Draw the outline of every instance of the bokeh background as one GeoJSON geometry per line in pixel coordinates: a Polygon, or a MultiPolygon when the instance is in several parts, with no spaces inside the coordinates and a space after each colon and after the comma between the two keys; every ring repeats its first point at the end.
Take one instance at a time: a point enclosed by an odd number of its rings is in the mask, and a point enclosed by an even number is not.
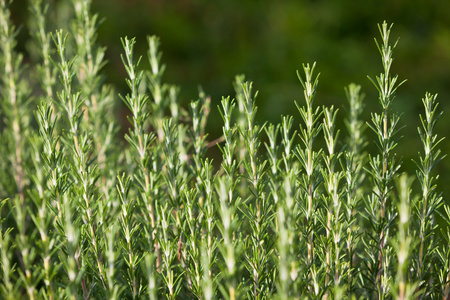
{"type": "MultiPolygon", "coordinates": [[[[295,72],[302,69],[302,63],[317,63],[316,70],[321,73],[315,105],[333,105],[340,108],[340,122],[344,116],[346,104],[344,87],[352,82],[362,85],[362,91],[366,94],[364,118],[370,120],[370,112],[379,111],[377,91],[366,76],[376,77],[382,70],[381,60],[373,38],[379,38],[377,24],[386,21],[394,24],[391,36],[392,42],[400,38],[394,53],[393,72],[398,74],[400,80],[408,80],[398,91],[393,110],[403,114],[400,124],[406,126],[401,132],[402,137],[397,150],[403,156],[404,170],[411,174],[415,171],[410,158],[415,158],[421,147],[418,137],[419,115],[423,111],[421,99],[426,91],[439,94],[440,109],[444,111],[443,117],[438,124],[437,131],[440,136],[450,135],[450,0],[333,0],[275,0],[93,0],[92,9],[104,20],[99,29],[98,41],[107,48],[108,63],[104,69],[107,76],[107,81],[115,85],[119,93],[127,93],[124,79],[126,75],[119,56],[122,52],[120,37],[137,37],[136,54],[146,56],[147,46],[146,35],[156,35],[160,37],[163,60],[167,67],[164,80],[181,87],[180,100],[186,108],[188,101],[197,99],[199,84],[212,100],[212,113],[209,123],[211,139],[220,136],[221,120],[216,108],[223,96],[234,95],[232,83],[235,75],[243,73],[254,83],[254,89],[259,90],[257,101],[259,107],[258,120],[279,123],[281,115],[292,114],[299,120],[299,116],[294,104],[294,99],[303,104],[302,89],[295,72]]],[[[450,165],[448,157],[439,167],[441,177],[439,184],[445,187],[445,194],[449,195],[450,165]]],[[[48,1],[59,8],[50,17],[60,21],[68,17],[67,1],[48,1]]],[[[13,8],[17,23],[30,17],[24,1],[15,1],[13,8]]],[[[450,153],[449,143],[446,139],[440,147],[446,153],[450,153]]],[[[373,133],[366,129],[366,136],[372,141],[375,137],[373,133]]],[[[146,68],[146,58],[141,66],[146,68]]],[[[26,33],[20,33],[25,40],[26,33]]]]}

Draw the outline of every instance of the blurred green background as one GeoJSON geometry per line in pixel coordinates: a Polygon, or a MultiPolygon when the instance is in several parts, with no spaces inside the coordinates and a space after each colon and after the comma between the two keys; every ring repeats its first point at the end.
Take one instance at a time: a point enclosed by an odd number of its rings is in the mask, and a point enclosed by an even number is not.
{"type": "MultiPolygon", "coordinates": [[[[191,100],[197,99],[199,84],[212,99],[212,115],[209,121],[211,140],[220,135],[221,121],[216,108],[223,96],[234,95],[232,83],[235,75],[245,73],[247,79],[254,82],[254,89],[260,91],[257,100],[259,122],[269,121],[279,123],[281,114],[291,114],[300,119],[293,100],[303,103],[301,86],[297,78],[296,71],[302,68],[302,63],[317,63],[316,70],[321,73],[315,105],[334,105],[340,108],[340,118],[344,116],[346,103],[344,87],[352,82],[362,85],[362,91],[366,94],[364,118],[370,120],[370,112],[379,111],[378,94],[366,75],[375,78],[382,70],[381,60],[373,38],[379,38],[377,24],[386,21],[394,24],[391,36],[391,42],[401,38],[394,52],[393,72],[398,74],[400,80],[409,80],[398,90],[393,109],[403,114],[400,124],[407,126],[400,134],[404,136],[396,150],[403,155],[404,167],[411,175],[414,171],[410,158],[415,158],[421,147],[418,137],[419,115],[423,111],[421,99],[426,91],[439,94],[440,109],[444,111],[444,116],[438,124],[437,132],[441,137],[450,133],[449,111],[450,77],[450,0],[366,0],[362,1],[348,0],[296,0],[259,1],[253,0],[94,0],[92,8],[104,20],[99,29],[98,41],[107,48],[108,65],[104,69],[109,82],[115,85],[120,93],[127,93],[124,79],[126,75],[119,56],[122,52],[120,37],[137,37],[136,53],[143,56],[146,64],[147,35],[159,35],[164,62],[167,66],[164,81],[181,87],[180,99],[185,105],[191,100]]],[[[448,158],[439,168],[441,175],[440,186],[450,181],[448,158]]],[[[65,1],[56,1],[59,11],[52,19],[64,19],[65,1]]],[[[446,153],[450,153],[449,143],[445,141],[440,147],[446,153]]],[[[27,17],[19,0],[14,7],[27,17]]],[[[374,140],[374,134],[366,129],[369,140],[374,140]]]]}

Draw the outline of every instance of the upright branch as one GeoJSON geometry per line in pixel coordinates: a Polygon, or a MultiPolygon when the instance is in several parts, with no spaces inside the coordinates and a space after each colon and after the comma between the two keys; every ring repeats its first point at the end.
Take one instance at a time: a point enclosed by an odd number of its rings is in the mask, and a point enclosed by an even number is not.
{"type": "Polygon", "coordinates": [[[81,91],[81,97],[84,99],[83,106],[84,113],[81,125],[82,129],[91,133],[91,137],[93,145],[91,150],[98,165],[100,179],[102,182],[102,191],[107,199],[106,201],[110,201],[109,196],[114,189],[115,174],[109,172],[111,160],[107,160],[107,156],[111,157],[115,145],[112,142],[117,127],[113,124],[112,111],[114,99],[111,87],[105,83],[105,77],[101,72],[103,67],[106,63],[104,56],[106,51],[105,47],[100,47],[97,42],[97,30],[100,23],[98,20],[98,15],[91,12],[92,0],[71,0],[75,15],[75,19],[72,24],[72,30],[76,46],[77,56],[74,62],[75,68],[75,72],[81,91]]]}
{"type": "Polygon", "coordinates": [[[147,105],[148,99],[147,95],[140,93],[139,88],[143,77],[143,73],[136,70],[140,61],[140,57],[136,63],[133,57],[133,48],[135,43],[135,39],[124,38],[122,42],[125,52],[125,56],[122,56],[122,60],[129,78],[125,80],[131,92],[124,97],[120,96],[131,112],[131,116],[129,120],[132,125],[125,137],[135,151],[135,160],[137,164],[140,188],[143,191],[142,196],[143,205],[146,209],[145,215],[151,226],[152,238],[155,239],[155,228],[156,224],[155,217],[155,210],[153,200],[151,197],[151,190],[153,179],[150,173],[151,159],[149,148],[154,138],[154,134],[148,133],[145,127],[146,122],[149,116],[149,113],[147,105]]]}
{"type": "Polygon", "coordinates": [[[269,261],[269,256],[274,250],[269,246],[273,244],[271,237],[268,233],[271,225],[272,206],[265,192],[267,184],[265,165],[268,162],[258,155],[259,148],[261,143],[259,137],[264,127],[257,124],[255,119],[257,110],[255,103],[256,94],[252,95],[252,84],[247,82],[242,85],[243,105],[245,117],[244,127],[237,126],[244,141],[246,148],[246,154],[243,161],[243,165],[245,170],[244,175],[247,179],[248,183],[248,190],[250,194],[245,201],[243,211],[249,220],[252,230],[246,244],[245,248],[247,252],[246,256],[246,267],[251,276],[253,285],[250,295],[257,299],[268,296],[270,291],[270,286],[262,284],[269,278],[267,277],[271,272],[269,261]]]}
{"type": "MultiPolygon", "coordinates": [[[[433,95],[427,92],[422,100],[425,112],[425,116],[420,115],[421,125],[423,126],[417,128],[419,133],[423,148],[423,153],[418,152],[419,161],[415,162],[418,168],[416,174],[419,181],[422,192],[420,201],[417,202],[416,212],[418,219],[418,234],[420,242],[416,254],[415,268],[417,273],[419,284],[419,288],[424,290],[422,297],[427,297],[432,291],[432,279],[434,266],[432,256],[437,245],[437,241],[435,237],[436,231],[436,223],[435,214],[443,203],[443,198],[436,191],[438,176],[434,175],[434,170],[439,162],[445,157],[437,147],[444,138],[439,139],[435,131],[436,124],[442,113],[437,110],[438,105],[437,98],[437,94],[433,95]]],[[[447,290],[449,286],[447,283],[447,290]]]]}
{"type": "MultiPolygon", "coordinates": [[[[281,133],[281,158],[276,163],[278,177],[276,179],[277,186],[273,184],[277,190],[273,191],[276,204],[276,225],[278,236],[277,242],[279,259],[278,263],[279,281],[277,285],[277,292],[281,300],[285,299],[299,292],[297,279],[300,278],[299,274],[299,262],[297,258],[297,254],[301,246],[294,242],[299,240],[301,235],[296,228],[296,218],[300,214],[299,207],[295,202],[298,186],[296,177],[298,166],[294,165],[293,141],[296,135],[296,130],[292,134],[293,117],[287,116],[282,118],[281,128],[277,128],[281,133]]],[[[270,141],[275,140],[273,137],[270,141]]]]}
{"type": "MultiPolygon", "coordinates": [[[[388,255],[392,249],[387,243],[392,220],[395,216],[393,210],[393,206],[388,202],[393,185],[393,181],[401,164],[395,157],[393,150],[396,146],[397,142],[394,137],[398,130],[397,125],[400,117],[395,114],[391,114],[390,109],[395,96],[395,91],[404,81],[397,84],[398,75],[391,76],[391,67],[393,59],[392,55],[393,49],[397,45],[391,46],[389,43],[390,27],[385,21],[379,28],[382,40],[381,44],[375,39],[376,44],[382,58],[383,72],[377,77],[375,81],[369,77],[372,82],[379,92],[379,99],[382,109],[381,115],[376,113],[372,114],[372,122],[369,126],[377,136],[377,144],[380,154],[370,157],[370,168],[368,171],[371,175],[374,186],[373,194],[369,196],[370,207],[367,211],[369,220],[377,232],[372,242],[377,243],[373,245],[378,253],[378,257],[371,261],[374,265],[371,276],[375,280],[377,293],[379,298],[384,298],[388,290],[388,286],[391,276],[390,272],[391,262],[388,255]]],[[[368,249],[369,252],[375,249],[368,249]]]]}
{"type": "MultiPolygon", "coordinates": [[[[339,134],[339,130],[336,131],[336,120],[337,112],[332,105],[331,108],[324,108],[323,128],[327,151],[323,155],[323,159],[325,166],[322,171],[324,186],[326,192],[323,196],[326,207],[327,214],[325,222],[326,226],[326,255],[325,264],[327,267],[327,273],[333,274],[331,281],[327,274],[325,280],[326,287],[334,281],[335,290],[342,286],[344,265],[341,268],[341,249],[343,246],[342,240],[345,233],[342,224],[344,223],[342,201],[339,200],[342,198],[342,190],[340,186],[340,182],[343,177],[343,172],[338,170],[340,158],[342,152],[336,150],[339,134]]],[[[329,294],[328,292],[325,294],[326,298],[329,294]]]]}
{"type": "Polygon", "coordinates": [[[53,279],[57,273],[54,270],[60,269],[60,264],[50,263],[55,256],[54,249],[59,243],[57,234],[52,230],[55,220],[62,220],[61,196],[68,185],[67,174],[62,162],[62,152],[59,146],[59,137],[56,135],[55,126],[57,119],[51,108],[50,99],[46,99],[39,105],[35,114],[39,129],[40,135],[39,146],[34,146],[35,154],[34,163],[36,167],[41,169],[42,177],[39,176],[33,177],[38,191],[33,198],[37,207],[37,213],[32,218],[39,232],[40,240],[40,252],[43,262],[43,268],[45,288],[42,289],[50,300],[55,299],[56,285],[53,279]],[[54,213],[46,213],[51,209],[54,213]]]}
{"type": "Polygon", "coordinates": [[[20,199],[22,208],[25,208],[25,186],[27,182],[25,167],[26,159],[25,155],[26,139],[23,138],[28,130],[29,116],[26,87],[21,79],[23,68],[22,64],[23,56],[16,52],[15,48],[17,44],[16,38],[18,33],[15,28],[10,19],[10,11],[9,7],[11,2],[6,0],[0,0],[0,66],[2,70],[0,77],[1,81],[1,104],[3,118],[6,128],[3,136],[6,152],[1,155],[8,160],[7,170],[0,171],[11,175],[14,181],[2,187],[3,191],[2,197],[13,197],[16,193],[20,199]]]}
{"type": "MultiPolygon", "coordinates": [[[[211,297],[211,293],[214,289],[212,281],[213,277],[211,273],[203,274],[205,269],[209,270],[213,263],[214,255],[216,252],[213,243],[213,232],[216,222],[214,214],[213,198],[214,192],[213,186],[214,178],[212,175],[212,162],[208,159],[204,157],[206,152],[206,141],[205,127],[209,110],[209,104],[210,100],[200,89],[199,100],[191,102],[189,106],[192,125],[188,133],[190,140],[187,146],[184,136],[178,138],[178,147],[185,150],[179,153],[185,157],[188,149],[193,149],[193,155],[188,159],[182,159],[190,162],[183,175],[178,174],[183,181],[188,181],[188,176],[192,176],[192,182],[195,187],[191,189],[187,186],[183,186],[182,196],[181,194],[182,205],[180,209],[181,215],[182,232],[180,234],[178,252],[182,267],[186,270],[185,275],[189,284],[189,291],[198,298],[211,297]],[[183,240],[185,240],[185,247],[183,247],[183,240]]],[[[176,107],[175,103],[171,103],[171,107],[176,107]]],[[[172,116],[178,115],[172,110],[172,116]]]]}
{"type": "MultiPolygon", "coordinates": [[[[36,255],[32,245],[33,237],[35,231],[33,227],[29,228],[30,221],[29,208],[31,202],[27,190],[29,179],[27,169],[31,161],[30,157],[29,144],[26,137],[30,137],[28,99],[27,82],[22,79],[24,69],[23,64],[23,56],[16,51],[18,32],[10,19],[10,1],[1,0],[0,6],[0,101],[2,124],[0,155],[4,161],[1,165],[6,167],[0,171],[5,179],[1,185],[0,199],[11,198],[8,203],[16,231],[15,238],[11,240],[16,249],[17,257],[16,263],[20,266],[14,275],[4,270],[5,279],[4,283],[10,297],[16,293],[10,290],[9,275],[18,276],[18,281],[22,282],[29,299],[35,299],[37,292],[37,273],[33,271],[32,265],[36,255]]],[[[8,254],[9,250],[5,249],[2,264],[10,265],[13,261],[8,254]]],[[[0,247],[10,248],[9,238],[1,236],[0,247]]],[[[4,232],[8,233],[9,229],[4,232]]]]}
{"type": "MultiPolygon", "coordinates": [[[[155,138],[154,133],[149,133],[146,127],[150,116],[148,104],[148,96],[141,92],[140,88],[144,77],[143,71],[138,72],[137,69],[141,58],[135,61],[133,55],[133,51],[135,43],[135,39],[129,39],[126,37],[121,41],[126,55],[121,56],[125,68],[128,75],[126,82],[131,92],[125,96],[120,96],[123,101],[132,113],[128,119],[132,126],[129,130],[125,137],[134,152],[132,155],[136,164],[133,169],[135,181],[133,183],[137,188],[139,192],[137,198],[138,208],[141,210],[142,224],[145,234],[144,243],[148,248],[157,257],[155,262],[150,257],[146,258],[148,264],[154,265],[157,270],[160,271],[160,259],[159,244],[156,239],[157,233],[157,198],[155,193],[158,189],[156,186],[160,176],[152,167],[154,157],[150,147],[155,138]]],[[[137,286],[139,283],[136,278],[136,274],[135,269],[140,262],[140,254],[133,251],[132,255],[126,259],[129,268],[128,279],[133,283],[129,285],[131,295],[134,299],[139,296],[140,291],[137,286]]],[[[132,230],[137,229],[140,224],[128,216],[124,216],[122,227],[132,230]]],[[[128,245],[134,245],[129,239],[135,231],[123,232],[128,245]]],[[[153,272],[147,272],[147,275],[154,280],[153,272]]],[[[148,289],[150,294],[156,290],[155,286],[148,289]]],[[[125,253],[129,250],[124,249],[125,253]]]]}
{"type": "MultiPolygon", "coordinates": [[[[300,126],[300,131],[299,136],[304,146],[297,145],[295,152],[303,171],[299,184],[303,190],[299,205],[305,211],[304,220],[300,222],[301,229],[307,242],[307,249],[306,268],[310,271],[308,275],[308,281],[310,281],[310,287],[314,288],[314,292],[317,296],[319,292],[319,288],[316,275],[317,270],[315,269],[314,260],[315,255],[314,244],[314,240],[316,233],[316,208],[318,204],[317,197],[317,189],[320,183],[320,166],[321,150],[317,151],[314,150],[314,143],[323,125],[319,122],[322,112],[320,107],[314,108],[313,103],[318,83],[318,74],[314,79],[313,75],[315,66],[315,62],[311,67],[309,64],[303,65],[303,69],[305,76],[304,80],[297,70],[298,77],[303,87],[306,106],[301,107],[296,103],[298,109],[303,122],[300,126]]],[[[313,292],[311,288],[309,292],[313,292]]]]}
{"type": "Polygon", "coordinates": [[[354,292],[356,273],[356,268],[353,262],[358,240],[357,224],[359,203],[364,192],[364,186],[365,172],[363,172],[363,167],[366,160],[366,155],[364,151],[367,142],[364,138],[363,133],[365,124],[361,119],[361,114],[363,110],[363,104],[364,94],[360,94],[361,86],[351,83],[345,90],[349,106],[349,110],[348,117],[344,120],[348,133],[345,155],[345,164],[344,171],[346,189],[345,194],[346,201],[344,205],[345,207],[345,221],[347,229],[347,233],[346,246],[348,263],[347,270],[347,293],[349,296],[354,292]]]}
{"type": "Polygon", "coordinates": [[[240,237],[236,235],[236,231],[241,224],[238,213],[238,209],[242,200],[238,195],[236,187],[240,182],[241,178],[238,174],[239,163],[237,161],[235,156],[236,146],[236,129],[235,125],[232,121],[233,112],[235,108],[235,102],[230,100],[228,96],[227,98],[222,98],[221,105],[217,107],[224,123],[222,127],[224,143],[223,147],[218,144],[222,154],[221,172],[224,174],[216,180],[216,189],[220,207],[217,214],[221,217],[218,225],[221,235],[221,244],[219,248],[221,252],[223,263],[221,270],[224,275],[227,288],[222,291],[223,296],[232,300],[239,299],[241,291],[238,287],[238,283],[239,269],[236,262],[239,261],[239,247],[241,243],[240,237]]]}
{"type": "MultiPolygon", "coordinates": [[[[91,139],[91,135],[82,128],[80,124],[83,116],[82,106],[84,102],[80,91],[75,92],[74,83],[75,70],[74,67],[75,58],[68,60],[65,53],[66,49],[66,43],[68,35],[64,35],[61,29],[53,37],[59,58],[59,62],[56,64],[62,86],[62,90],[57,93],[57,103],[61,109],[65,120],[69,130],[64,134],[63,138],[67,151],[66,156],[70,164],[69,174],[74,183],[71,187],[69,197],[74,197],[73,202],[78,203],[81,208],[81,242],[88,241],[90,246],[90,254],[94,258],[95,264],[91,265],[91,269],[103,288],[106,288],[105,282],[104,267],[101,258],[102,254],[99,244],[99,237],[97,223],[95,219],[98,209],[98,196],[96,193],[97,165],[92,162],[91,139]]],[[[78,254],[76,259],[78,268],[80,269],[85,267],[85,257],[78,254]]],[[[86,281],[83,276],[82,282],[83,286],[86,289],[84,297],[88,297],[87,293],[86,281]]],[[[81,251],[81,245],[78,245],[77,252],[81,251]]]]}

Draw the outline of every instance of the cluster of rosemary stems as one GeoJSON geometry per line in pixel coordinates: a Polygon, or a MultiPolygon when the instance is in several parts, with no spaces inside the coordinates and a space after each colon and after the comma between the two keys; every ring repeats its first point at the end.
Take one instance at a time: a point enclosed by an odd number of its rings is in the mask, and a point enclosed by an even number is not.
{"type": "Polygon", "coordinates": [[[30,5],[34,18],[30,28],[36,47],[31,66],[23,63],[23,55],[17,52],[16,28],[12,25],[8,1],[0,0],[0,19],[1,115],[3,119],[0,148],[2,159],[0,163],[0,298],[5,299],[252,299],[394,299],[446,299],[450,294],[450,233],[442,230],[443,224],[450,225],[450,209],[437,189],[436,165],[444,157],[437,147],[441,141],[433,131],[440,116],[435,95],[425,93],[418,131],[422,143],[415,176],[402,173],[402,163],[396,151],[402,119],[392,108],[396,90],[401,84],[391,71],[393,46],[389,41],[391,27],[384,23],[379,26],[381,38],[376,44],[381,55],[383,71],[372,81],[379,94],[380,108],[367,123],[361,119],[364,98],[359,85],[351,84],[346,88],[348,114],[342,132],[336,126],[338,108],[318,106],[315,100],[319,82],[315,64],[306,64],[298,74],[305,100],[297,104],[298,114],[282,117],[279,124],[258,124],[255,117],[257,110],[253,85],[242,76],[235,77],[235,97],[224,97],[218,106],[223,122],[221,138],[211,142],[206,126],[212,100],[203,92],[185,109],[178,104],[178,88],[163,82],[164,69],[157,36],[148,37],[148,70],[140,69],[141,58],[134,57],[135,39],[123,38],[123,60],[129,92],[119,96],[129,111],[129,131],[122,138],[113,109],[119,99],[103,74],[105,49],[97,44],[98,16],[90,11],[91,0],[69,0],[73,11],[70,26],[51,32],[47,16],[51,8],[41,0],[32,0],[30,5]],[[207,150],[211,146],[220,148],[222,159],[214,162],[207,150]],[[366,136],[376,141],[378,152],[368,153],[366,136]],[[293,129],[294,119],[300,120],[299,129],[293,129]],[[365,126],[372,132],[363,133],[365,126]]]}

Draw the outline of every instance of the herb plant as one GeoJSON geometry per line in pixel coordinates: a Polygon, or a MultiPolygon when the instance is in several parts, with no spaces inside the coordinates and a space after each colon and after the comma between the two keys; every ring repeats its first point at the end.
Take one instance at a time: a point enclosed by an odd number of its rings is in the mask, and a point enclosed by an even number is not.
{"type": "Polygon", "coordinates": [[[439,189],[436,165],[446,156],[438,150],[442,139],[434,132],[442,112],[438,109],[437,95],[426,93],[422,100],[425,113],[418,118],[418,132],[423,148],[415,159],[417,174],[405,174],[396,146],[400,143],[401,117],[392,107],[396,92],[402,84],[392,72],[394,44],[389,41],[392,27],[385,22],[379,26],[381,41],[376,43],[382,59],[382,73],[371,80],[379,94],[380,110],[371,114],[371,121],[362,120],[364,100],[360,85],[350,84],[345,90],[348,101],[344,130],[338,128],[339,108],[320,106],[319,64],[305,64],[298,75],[305,101],[295,103],[299,112],[291,116],[282,116],[280,124],[257,123],[257,94],[243,76],[237,76],[234,84],[236,95],[222,98],[218,107],[223,123],[221,136],[215,139],[208,136],[207,123],[212,101],[203,90],[186,109],[178,104],[178,87],[164,83],[158,37],[147,37],[149,70],[141,70],[141,59],[134,54],[135,39],[124,37],[122,59],[129,91],[116,96],[103,73],[105,48],[97,44],[98,16],[90,11],[90,0],[71,0],[73,18],[68,29],[49,31],[46,17],[51,7],[41,0],[32,0],[29,6],[34,16],[30,31],[37,49],[32,64],[24,64],[23,55],[16,50],[17,29],[12,25],[8,0],[0,0],[1,128],[0,197],[0,294],[2,299],[270,299],[411,299],[448,298],[450,294],[450,235],[444,227],[450,225],[450,209],[439,189]],[[112,108],[121,100],[128,109],[129,131],[122,137],[112,108]],[[219,148],[222,158],[212,160],[209,148],[219,148]],[[377,151],[372,152],[367,146],[370,139],[375,139],[377,151]],[[299,129],[294,128],[294,119],[300,120],[299,129]]]}

